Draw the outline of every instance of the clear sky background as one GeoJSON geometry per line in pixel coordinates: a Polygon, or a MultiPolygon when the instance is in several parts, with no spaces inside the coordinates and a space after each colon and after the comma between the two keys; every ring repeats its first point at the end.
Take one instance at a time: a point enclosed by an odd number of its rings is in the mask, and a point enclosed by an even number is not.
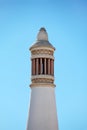
{"type": "Polygon", "coordinates": [[[37,34],[40,27],[45,27],[47,31],[49,36],[49,40],[53,45],[56,49],[55,54],[55,82],[56,86],[55,91],[57,108],[59,129],[62,130],[87,130],[87,1],[85,0],[13,0],[15,1],[7,0],[0,0],[0,130],[25,130],[27,121],[28,112],[30,96],[30,91],[29,84],[31,83],[30,79],[31,73],[31,68],[30,55],[29,48],[36,39],[37,34]]]}

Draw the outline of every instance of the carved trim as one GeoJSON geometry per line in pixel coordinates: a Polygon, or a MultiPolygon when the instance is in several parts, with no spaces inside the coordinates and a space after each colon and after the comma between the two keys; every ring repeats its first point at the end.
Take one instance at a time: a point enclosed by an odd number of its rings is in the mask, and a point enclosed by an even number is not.
{"type": "Polygon", "coordinates": [[[42,50],[40,49],[50,50],[54,52],[55,49],[47,46],[48,47],[40,46],[42,47],[37,47],[29,49],[31,50],[31,52],[35,50],[42,50]]]}
{"type": "Polygon", "coordinates": [[[55,84],[45,83],[33,83],[29,86],[32,88],[33,87],[53,87],[53,88],[57,86],[55,84]]]}
{"type": "Polygon", "coordinates": [[[31,79],[32,80],[37,78],[41,78],[50,79],[54,80],[54,76],[50,75],[34,75],[36,76],[32,76],[31,79]]]}
{"type": "Polygon", "coordinates": [[[31,79],[32,83],[45,83],[43,84],[47,83],[48,85],[48,83],[53,84],[54,82],[54,77],[53,76],[43,75],[35,75],[34,77],[33,75],[31,79]]]}
{"type": "Polygon", "coordinates": [[[41,54],[46,54],[53,55],[53,51],[52,50],[42,49],[37,49],[39,50],[34,50],[30,53],[32,53],[32,55],[41,54]]]}
{"type": "Polygon", "coordinates": [[[53,85],[54,80],[50,79],[41,78],[43,79],[39,78],[36,78],[38,79],[34,79],[33,78],[32,83],[52,83],[53,85]]]}
{"type": "Polygon", "coordinates": [[[49,58],[54,60],[54,56],[43,54],[42,55],[40,54],[36,55],[32,55],[31,58],[31,59],[40,58],[49,58]]]}
{"type": "MultiPolygon", "coordinates": [[[[36,75],[32,75],[31,79],[32,83],[30,86],[31,87],[55,87],[54,82],[54,76],[50,75],[50,72],[49,75],[44,74],[36,75]]],[[[43,58],[52,59],[54,60],[54,55],[53,57],[54,51],[56,49],[53,48],[41,46],[42,47],[36,47],[31,49],[31,59],[43,58]]]]}

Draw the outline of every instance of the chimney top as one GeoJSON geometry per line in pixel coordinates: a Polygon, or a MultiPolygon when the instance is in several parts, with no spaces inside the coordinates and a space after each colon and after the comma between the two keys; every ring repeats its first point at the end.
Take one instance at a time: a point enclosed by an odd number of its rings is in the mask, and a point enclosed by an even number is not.
{"type": "Polygon", "coordinates": [[[40,41],[41,40],[48,41],[48,35],[45,28],[43,26],[42,29],[41,27],[37,36],[37,40],[40,41]]]}

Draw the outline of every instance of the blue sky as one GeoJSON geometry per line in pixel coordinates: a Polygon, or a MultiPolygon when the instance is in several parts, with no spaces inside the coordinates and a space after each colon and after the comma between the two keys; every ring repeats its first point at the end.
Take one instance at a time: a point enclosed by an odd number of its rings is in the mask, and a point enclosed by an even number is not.
{"type": "Polygon", "coordinates": [[[26,124],[27,120],[29,103],[30,97],[30,88],[29,88],[31,72],[31,68],[30,55],[29,48],[36,39],[36,36],[40,27],[45,27],[48,33],[49,37],[49,41],[54,45],[56,49],[55,54],[55,81],[56,87],[55,89],[56,99],[58,118],[59,130],[87,130],[87,1],[85,0],[36,0],[38,1],[32,0],[17,0],[13,1],[9,0],[0,0],[0,130],[18,130],[18,129],[22,130],[26,129],[26,124]]]}

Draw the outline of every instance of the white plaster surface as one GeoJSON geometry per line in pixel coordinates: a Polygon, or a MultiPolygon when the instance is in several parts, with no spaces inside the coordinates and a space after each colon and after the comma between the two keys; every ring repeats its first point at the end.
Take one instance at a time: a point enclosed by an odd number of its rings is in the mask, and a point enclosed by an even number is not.
{"type": "Polygon", "coordinates": [[[55,94],[55,88],[49,87],[32,87],[31,90],[31,98],[30,102],[29,115],[27,123],[27,130],[58,130],[58,126],[57,115],[56,109],[55,94]]]}
{"type": "Polygon", "coordinates": [[[48,35],[46,31],[47,30],[41,29],[38,34],[37,36],[37,40],[46,40],[47,42],[48,39],[48,35]]]}

